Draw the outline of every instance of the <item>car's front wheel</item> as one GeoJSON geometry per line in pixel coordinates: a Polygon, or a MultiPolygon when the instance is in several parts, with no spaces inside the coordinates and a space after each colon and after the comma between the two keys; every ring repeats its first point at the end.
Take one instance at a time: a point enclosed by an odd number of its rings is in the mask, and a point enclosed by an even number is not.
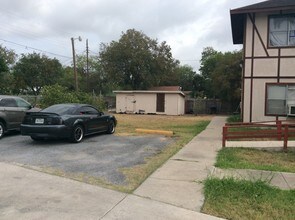
{"type": "Polygon", "coordinates": [[[112,120],[109,125],[108,128],[107,133],[109,134],[113,134],[115,131],[115,124],[113,120],[112,120]]]}
{"type": "Polygon", "coordinates": [[[74,126],[74,128],[72,132],[71,139],[72,142],[77,143],[81,142],[84,136],[84,130],[82,126],[81,125],[78,125],[74,126]]]}
{"type": "Polygon", "coordinates": [[[1,121],[0,123],[0,139],[3,137],[5,129],[4,125],[1,121]]]}

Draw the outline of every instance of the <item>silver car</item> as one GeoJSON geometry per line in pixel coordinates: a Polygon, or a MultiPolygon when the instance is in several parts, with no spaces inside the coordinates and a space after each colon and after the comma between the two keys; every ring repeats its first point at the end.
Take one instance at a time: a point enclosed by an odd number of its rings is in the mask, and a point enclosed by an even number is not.
{"type": "Polygon", "coordinates": [[[23,99],[19,97],[15,96],[0,95],[0,139],[2,138],[4,134],[8,131],[15,130],[20,130],[20,126],[27,111],[33,109],[32,105],[23,99]]]}

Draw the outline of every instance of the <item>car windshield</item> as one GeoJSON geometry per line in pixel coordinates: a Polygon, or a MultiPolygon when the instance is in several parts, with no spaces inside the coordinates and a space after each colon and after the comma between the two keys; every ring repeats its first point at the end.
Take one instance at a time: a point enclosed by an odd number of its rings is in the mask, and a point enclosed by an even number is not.
{"type": "Polygon", "coordinates": [[[76,106],[75,105],[67,104],[57,104],[59,105],[54,105],[49,107],[42,110],[42,112],[55,113],[59,115],[72,114],[75,112],[76,108],[76,106]]]}

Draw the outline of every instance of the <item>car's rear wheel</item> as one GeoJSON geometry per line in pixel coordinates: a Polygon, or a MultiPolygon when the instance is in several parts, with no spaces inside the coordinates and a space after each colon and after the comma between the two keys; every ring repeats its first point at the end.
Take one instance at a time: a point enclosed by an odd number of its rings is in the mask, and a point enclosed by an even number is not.
{"type": "Polygon", "coordinates": [[[34,136],[31,136],[31,139],[35,141],[40,141],[45,140],[43,138],[34,136]]]}
{"type": "Polygon", "coordinates": [[[109,134],[113,134],[115,131],[115,124],[113,120],[112,120],[109,125],[108,128],[107,133],[109,134]]]}
{"type": "Polygon", "coordinates": [[[4,125],[1,121],[0,123],[0,139],[3,137],[5,129],[4,125]]]}
{"type": "Polygon", "coordinates": [[[72,142],[77,143],[81,142],[84,136],[84,130],[82,126],[80,125],[76,125],[73,130],[72,132],[71,139],[72,142]]]}

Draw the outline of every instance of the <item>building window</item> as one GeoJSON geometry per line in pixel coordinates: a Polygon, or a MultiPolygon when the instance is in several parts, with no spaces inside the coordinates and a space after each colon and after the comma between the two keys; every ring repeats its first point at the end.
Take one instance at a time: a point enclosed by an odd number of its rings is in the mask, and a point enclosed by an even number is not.
{"type": "Polygon", "coordinates": [[[272,47],[282,47],[295,46],[295,14],[290,14],[292,15],[275,16],[271,16],[269,19],[269,46],[272,47]]]}
{"type": "Polygon", "coordinates": [[[269,115],[288,115],[289,113],[290,106],[295,106],[295,85],[293,84],[267,84],[266,89],[266,114],[269,115]]]}

